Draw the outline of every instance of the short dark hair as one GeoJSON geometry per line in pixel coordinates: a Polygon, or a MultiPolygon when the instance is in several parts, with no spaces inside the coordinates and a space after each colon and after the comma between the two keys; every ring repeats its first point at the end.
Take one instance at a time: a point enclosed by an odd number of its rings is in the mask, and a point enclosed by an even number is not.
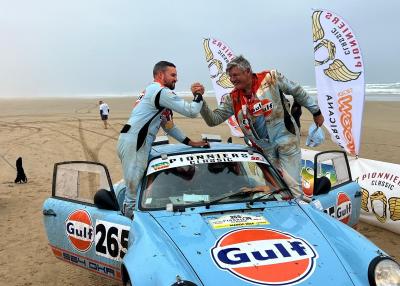
{"type": "Polygon", "coordinates": [[[153,76],[155,77],[157,73],[161,71],[165,71],[167,67],[172,67],[176,68],[176,67],[173,63],[166,61],[161,61],[157,63],[156,63],[153,69],[153,76]]]}

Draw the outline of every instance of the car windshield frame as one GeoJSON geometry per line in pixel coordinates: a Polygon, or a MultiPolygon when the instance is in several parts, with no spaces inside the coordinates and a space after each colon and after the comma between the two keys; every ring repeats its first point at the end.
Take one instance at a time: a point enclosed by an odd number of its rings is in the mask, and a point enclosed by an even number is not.
{"type": "MultiPolygon", "coordinates": [[[[162,168],[158,170],[150,170],[155,164],[152,165],[153,162],[160,162],[162,157],[164,159],[176,156],[195,156],[201,153],[246,153],[253,158],[259,158],[258,162],[251,160],[238,160],[234,162],[242,168],[243,162],[255,162],[259,169],[262,171],[266,186],[267,179],[270,179],[276,186],[270,190],[273,191],[279,188],[284,194],[282,200],[289,200],[294,198],[293,194],[290,191],[279,173],[263,155],[263,154],[256,151],[243,149],[221,149],[219,150],[212,150],[192,152],[179,152],[167,155],[163,154],[152,158],[149,162],[146,171],[146,175],[143,179],[139,191],[140,192],[139,197],[138,209],[144,211],[154,211],[167,210],[170,204],[172,207],[177,206],[184,209],[187,207],[199,207],[203,206],[208,208],[210,206],[209,202],[211,202],[217,198],[217,196],[211,197],[211,194],[208,200],[200,200],[192,202],[186,201],[182,199],[182,204],[171,201],[159,207],[148,207],[146,203],[146,195],[149,178],[156,177],[167,170],[167,172],[171,172],[176,167],[164,167],[163,164],[156,164],[162,168]],[[266,172],[271,178],[266,178],[264,172],[266,172]]],[[[215,205],[221,204],[238,203],[246,203],[255,199],[259,191],[255,191],[253,195],[247,195],[241,200],[221,199],[215,205]]],[[[229,163],[233,162],[203,162],[203,163],[179,165],[189,168],[202,165],[204,170],[206,165],[209,170],[209,164],[229,163]]],[[[264,202],[272,199],[277,200],[274,196],[264,196],[266,197],[255,201],[264,202]]],[[[246,172],[243,177],[248,180],[251,180],[246,172]]],[[[226,195],[230,197],[228,192],[220,193],[219,196],[226,195]]],[[[231,194],[235,193],[239,189],[235,189],[231,194]]]]}

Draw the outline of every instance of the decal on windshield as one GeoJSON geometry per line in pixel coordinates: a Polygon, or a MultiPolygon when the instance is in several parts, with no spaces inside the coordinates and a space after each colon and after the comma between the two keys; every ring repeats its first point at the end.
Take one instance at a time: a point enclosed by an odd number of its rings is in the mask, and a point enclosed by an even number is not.
{"type": "Polygon", "coordinates": [[[260,154],[250,154],[247,152],[208,152],[206,153],[183,154],[179,155],[169,156],[165,159],[159,158],[152,160],[148,169],[147,174],[148,175],[162,169],[166,169],[184,166],[199,164],[215,163],[224,162],[259,162],[267,164],[267,160],[260,154]]]}
{"type": "Polygon", "coordinates": [[[269,220],[268,222],[263,216],[256,216],[244,214],[231,214],[233,215],[228,215],[222,216],[216,219],[211,219],[209,220],[209,224],[215,229],[227,228],[234,227],[245,227],[250,226],[265,225],[269,224],[269,220]]]}
{"type": "Polygon", "coordinates": [[[169,168],[170,164],[167,162],[161,162],[156,164],[155,164],[151,166],[154,171],[157,171],[163,169],[169,168]]]}

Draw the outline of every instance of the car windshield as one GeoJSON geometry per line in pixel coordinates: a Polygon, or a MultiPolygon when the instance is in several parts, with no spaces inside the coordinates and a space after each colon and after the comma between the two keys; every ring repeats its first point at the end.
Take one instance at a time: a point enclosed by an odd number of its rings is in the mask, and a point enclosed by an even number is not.
{"type": "Polygon", "coordinates": [[[151,165],[160,167],[165,169],[148,174],[145,181],[141,197],[141,207],[144,209],[165,209],[168,204],[179,205],[201,205],[250,201],[260,197],[259,200],[285,200],[293,198],[291,193],[286,190],[280,178],[267,162],[258,162],[250,161],[205,163],[185,165],[169,168],[164,165],[159,163],[151,165]]]}

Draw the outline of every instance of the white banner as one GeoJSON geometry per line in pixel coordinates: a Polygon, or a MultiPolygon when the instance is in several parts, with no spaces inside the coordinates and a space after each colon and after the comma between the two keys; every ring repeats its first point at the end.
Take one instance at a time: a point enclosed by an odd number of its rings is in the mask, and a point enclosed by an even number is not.
{"type": "MultiPolygon", "coordinates": [[[[225,71],[228,63],[232,60],[235,56],[231,50],[227,45],[220,41],[212,38],[207,38],[209,39],[204,39],[203,44],[206,59],[210,73],[210,76],[216,96],[217,102],[219,106],[222,102],[223,103],[225,96],[231,92],[233,88],[233,84],[230,82],[229,77],[225,71]]],[[[243,137],[243,133],[240,129],[234,116],[231,116],[226,122],[230,128],[233,136],[243,137]]]]}
{"type": "MultiPolygon", "coordinates": [[[[360,220],[362,221],[400,234],[400,165],[385,162],[359,158],[349,157],[349,163],[353,180],[358,182],[361,187],[362,198],[361,203],[361,211],[360,220]]],[[[308,179],[308,176],[313,176],[313,167],[314,157],[318,152],[312,150],[302,149],[302,156],[303,164],[302,175],[303,181],[308,179]]],[[[306,194],[312,194],[312,190],[308,190],[303,183],[303,189],[306,194]]]]}
{"type": "Polygon", "coordinates": [[[362,120],[365,90],[363,62],[359,45],[351,28],[343,18],[331,12],[324,10],[315,10],[312,15],[312,23],[314,47],[316,82],[320,109],[325,118],[324,125],[330,133],[333,141],[352,155],[359,155],[362,120]]]}
{"type": "Polygon", "coordinates": [[[400,165],[378,161],[363,159],[356,159],[351,162],[352,179],[358,181],[362,189],[361,215],[360,219],[370,224],[378,226],[400,234],[400,165]]]}

